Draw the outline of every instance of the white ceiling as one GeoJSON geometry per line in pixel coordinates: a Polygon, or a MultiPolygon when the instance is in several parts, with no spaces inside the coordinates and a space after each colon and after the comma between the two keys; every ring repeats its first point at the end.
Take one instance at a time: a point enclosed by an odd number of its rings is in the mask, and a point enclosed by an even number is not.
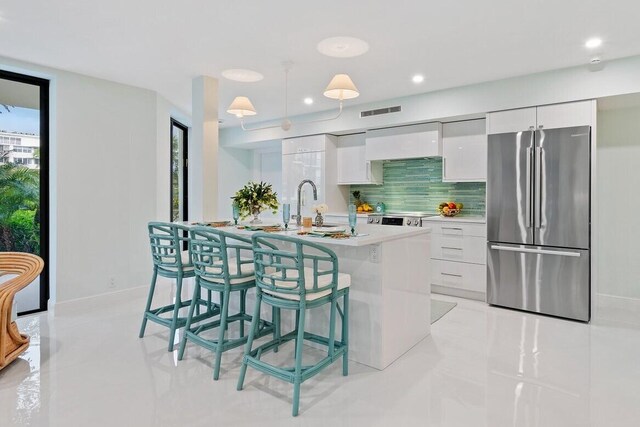
{"type": "Polygon", "coordinates": [[[240,83],[220,79],[220,118],[225,119],[225,125],[235,125],[238,121],[224,111],[235,95],[249,96],[258,111],[254,122],[283,116],[284,86],[283,60],[295,62],[290,74],[289,113],[293,115],[333,108],[336,102],[322,99],[323,89],[335,73],[349,73],[362,94],[346,104],[362,103],[586,63],[595,54],[583,47],[587,37],[600,36],[604,42],[599,51],[605,60],[640,54],[640,3],[636,0],[488,0],[425,1],[421,0],[372,1],[366,0],[309,2],[296,0],[265,1],[157,0],[55,0],[5,1],[0,7],[0,52],[5,56],[156,90],[186,111],[190,111],[191,79],[199,74],[220,77],[222,70],[230,68],[249,68],[264,74],[264,80],[254,83],[240,83]],[[370,50],[363,56],[346,59],[328,58],[317,52],[316,43],[330,36],[354,36],[369,42],[370,50]],[[411,77],[414,73],[423,73],[427,79],[420,85],[412,84],[411,77]],[[316,102],[311,106],[303,105],[302,98],[312,96],[316,102]]]}

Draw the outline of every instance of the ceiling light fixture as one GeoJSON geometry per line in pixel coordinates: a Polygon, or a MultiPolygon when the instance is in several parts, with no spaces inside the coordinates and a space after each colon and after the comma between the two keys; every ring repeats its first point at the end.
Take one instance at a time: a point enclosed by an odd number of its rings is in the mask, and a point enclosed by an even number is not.
{"type": "Polygon", "coordinates": [[[424,76],[420,74],[417,74],[412,77],[412,79],[413,83],[418,84],[423,82],[424,80],[424,76]]]}
{"type": "Polygon", "coordinates": [[[303,98],[305,99],[303,100],[304,104],[308,105],[312,105],[314,101],[313,102],[313,98],[309,97],[305,97],[307,98],[303,98]]]}
{"type": "MultiPolygon", "coordinates": [[[[285,132],[289,130],[293,124],[288,117],[288,74],[292,65],[291,61],[283,63],[285,74],[285,95],[284,118],[280,125],[255,128],[247,128],[244,123],[244,117],[258,114],[247,96],[237,96],[227,110],[228,113],[233,114],[240,119],[241,128],[246,131],[262,130],[281,127],[285,132]]],[[[339,109],[337,115],[327,118],[304,122],[299,122],[295,124],[304,124],[321,122],[334,120],[341,116],[343,109],[343,100],[352,99],[359,96],[359,92],[350,77],[346,74],[336,74],[325,89],[324,94],[327,98],[334,99],[339,101],[339,109]]],[[[308,105],[314,102],[312,98],[307,98],[303,101],[308,105]]]]}
{"type": "Polygon", "coordinates": [[[252,70],[244,69],[228,69],[221,72],[223,77],[229,80],[239,82],[248,82],[248,83],[261,81],[264,77],[262,74],[252,70]]]}
{"type": "Polygon", "coordinates": [[[368,43],[363,40],[353,37],[340,36],[336,37],[331,37],[320,41],[317,45],[317,50],[323,55],[336,58],[349,58],[359,56],[365,54],[369,49],[368,43]]]}
{"type": "Polygon", "coordinates": [[[590,49],[593,49],[598,47],[602,45],[602,40],[599,38],[593,37],[595,38],[590,38],[590,39],[586,41],[585,46],[586,47],[590,49]]]}

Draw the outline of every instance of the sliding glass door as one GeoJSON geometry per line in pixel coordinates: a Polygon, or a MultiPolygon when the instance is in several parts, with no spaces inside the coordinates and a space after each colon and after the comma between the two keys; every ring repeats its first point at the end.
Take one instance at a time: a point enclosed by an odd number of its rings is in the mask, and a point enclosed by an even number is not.
{"type": "Polygon", "coordinates": [[[171,118],[171,129],[170,133],[171,143],[171,158],[170,162],[171,172],[170,197],[171,205],[170,211],[171,215],[170,221],[188,220],[188,153],[188,127],[171,118]]]}
{"type": "Polygon", "coordinates": [[[41,275],[27,287],[16,295],[17,314],[26,314],[46,310],[49,297],[49,261],[48,257],[49,241],[49,187],[48,183],[49,133],[49,81],[42,79],[0,70],[0,251],[28,252],[41,256],[45,262],[45,267],[41,275]]]}

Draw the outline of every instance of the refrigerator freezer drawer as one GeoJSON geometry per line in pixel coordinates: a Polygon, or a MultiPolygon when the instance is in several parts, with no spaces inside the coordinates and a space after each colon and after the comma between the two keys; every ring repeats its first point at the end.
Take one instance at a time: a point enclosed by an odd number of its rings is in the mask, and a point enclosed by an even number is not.
{"type": "Polygon", "coordinates": [[[561,249],[539,246],[517,245],[489,242],[487,256],[487,303],[496,305],[589,322],[590,316],[590,258],[588,250],[561,249]]]}

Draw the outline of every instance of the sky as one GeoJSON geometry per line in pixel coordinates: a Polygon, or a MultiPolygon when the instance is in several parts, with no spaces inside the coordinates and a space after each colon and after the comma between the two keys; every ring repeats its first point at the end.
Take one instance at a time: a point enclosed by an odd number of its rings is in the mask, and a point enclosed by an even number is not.
{"type": "Polygon", "coordinates": [[[40,131],[39,110],[17,107],[10,107],[10,112],[7,112],[4,106],[0,105],[0,110],[2,114],[0,114],[0,130],[15,132],[31,133],[38,135],[40,131]]]}

